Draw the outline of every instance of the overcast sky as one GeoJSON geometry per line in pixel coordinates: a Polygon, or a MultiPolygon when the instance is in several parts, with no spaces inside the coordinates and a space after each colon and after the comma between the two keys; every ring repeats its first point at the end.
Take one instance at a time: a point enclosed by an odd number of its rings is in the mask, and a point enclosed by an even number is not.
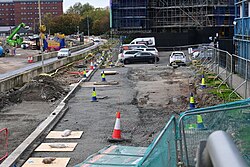
{"type": "Polygon", "coordinates": [[[88,3],[96,8],[99,7],[104,7],[109,6],[109,4],[110,0],[64,0],[63,3],[63,9],[65,13],[66,11],[69,7],[74,5],[75,3],[80,2],[82,3],[80,4],[83,4],[88,3]]]}

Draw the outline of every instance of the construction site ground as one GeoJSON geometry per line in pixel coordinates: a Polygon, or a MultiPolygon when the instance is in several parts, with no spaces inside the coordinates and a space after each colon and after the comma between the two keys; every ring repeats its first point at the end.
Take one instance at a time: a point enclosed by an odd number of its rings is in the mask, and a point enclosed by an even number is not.
{"type": "MultiPolygon", "coordinates": [[[[79,143],[73,152],[33,152],[31,157],[70,157],[71,159],[68,166],[73,166],[83,161],[90,155],[96,152],[104,147],[114,143],[110,143],[106,140],[111,137],[115,121],[115,116],[117,111],[121,112],[122,137],[132,140],[128,142],[126,141],[119,144],[125,145],[138,146],[148,146],[165,125],[172,114],[177,114],[188,109],[190,92],[194,92],[197,103],[204,101],[200,107],[222,103],[221,100],[208,94],[198,94],[195,88],[197,83],[193,69],[189,66],[174,68],[168,66],[169,62],[168,53],[160,52],[160,60],[158,64],[134,64],[105,70],[117,71],[119,74],[106,76],[107,81],[116,81],[120,84],[109,86],[96,86],[98,102],[91,102],[91,97],[93,82],[101,81],[101,72],[103,69],[98,70],[89,82],[83,83],[81,88],[68,103],[69,108],[66,114],[54,128],[53,130],[62,130],[69,129],[75,131],[83,131],[83,136],[79,139],[64,140],[64,142],[74,142],[79,143]]],[[[69,88],[69,84],[79,81],[79,75],[70,75],[67,71],[63,71],[53,79],[60,81],[63,88],[67,89],[64,93],[58,88],[48,90],[54,90],[53,94],[60,92],[59,96],[46,99],[47,98],[34,98],[35,93],[29,93],[27,87],[25,97],[21,95],[21,103],[12,103],[2,109],[0,113],[0,127],[7,127],[9,130],[9,152],[11,152],[46,118],[56,107],[69,88]],[[28,98],[31,94],[32,98],[28,98]]],[[[39,142],[61,142],[54,139],[43,139],[39,142]]],[[[41,90],[43,87],[38,86],[37,89],[41,90]]],[[[39,91],[33,90],[40,96],[39,91]]],[[[45,92],[46,97],[50,97],[45,92]]]]}
{"type": "Polygon", "coordinates": [[[31,56],[39,54],[40,51],[38,50],[34,50],[18,48],[16,50],[16,54],[15,56],[1,57],[0,58],[0,74],[1,74],[23,67],[28,64],[28,56],[31,56]]]}

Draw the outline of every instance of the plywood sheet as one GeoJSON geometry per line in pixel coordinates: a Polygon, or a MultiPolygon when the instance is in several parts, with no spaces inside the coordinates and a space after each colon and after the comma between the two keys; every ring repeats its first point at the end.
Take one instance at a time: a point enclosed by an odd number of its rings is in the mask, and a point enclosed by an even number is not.
{"type": "Polygon", "coordinates": [[[77,144],[78,143],[42,143],[41,145],[37,147],[35,151],[51,152],[61,152],[59,151],[66,152],[70,152],[74,150],[77,144]],[[64,148],[51,148],[50,145],[53,144],[63,144],[67,146],[64,148]]]}
{"type": "Polygon", "coordinates": [[[73,131],[70,133],[72,134],[66,137],[62,137],[61,135],[63,134],[63,131],[51,131],[46,137],[46,138],[51,139],[77,139],[81,138],[81,137],[83,133],[83,131],[73,131]]]}
{"type": "MultiPolygon", "coordinates": [[[[115,75],[119,73],[116,71],[104,71],[104,74],[107,75],[115,75]]],[[[102,75],[102,72],[101,73],[102,75]]]]}
{"type": "Polygon", "coordinates": [[[28,159],[22,167],[66,167],[70,159],[71,158],[57,158],[51,163],[53,164],[45,164],[41,161],[43,161],[43,158],[38,158],[32,157],[28,159]]]}
{"type": "MultiPolygon", "coordinates": [[[[96,85],[95,86],[96,82],[83,82],[79,85],[81,85],[81,87],[103,87],[112,86],[110,85],[96,85]]],[[[101,82],[101,79],[100,80],[101,82]]]]}

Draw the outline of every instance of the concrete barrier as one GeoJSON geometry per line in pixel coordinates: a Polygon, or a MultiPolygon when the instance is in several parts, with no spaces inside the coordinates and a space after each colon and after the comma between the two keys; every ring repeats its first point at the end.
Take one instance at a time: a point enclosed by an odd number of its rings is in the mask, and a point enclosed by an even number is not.
{"type": "MultiPolygon", "coordinates": [[[[86,48],[90,46],[94,45],[94,42],[93,42],[86,44],[73,47],[70,48],[71,52],[75,52],[86,48]]],[[[44,53],[43,52],[43,56],[44,60],[52,58],[57,57],[57,53],[59,52],[55,51],[54,52],[44,53]]],[[[32,56],[33,60],[33,64],[35,62],[42,61],[42,55],[40,54],[38,55],[36,55],[32,56]]]]}
{"type": "MultiPolygon", "coordinates": [[[[24,72],[20,74],[18,74],[2,80],[0,83],[0,91],[3,92],[7,91],[15,87],[18,87],[23,86],[24,83],[28,82],[33,78],[38,75],[42,73],[43,69],[42,70],[42,66],[40,66],[24,72]]],[[[47,64],[44,65],[44,72],[47,73],[51,72],[55,70],[60,67],[75,61],[85,58],[86,55],[87,57],[88,52],[86,52],[86,53],[78,55],[72,56],[62,59],[58,59],[57,61],[47,64]]],[[[96,48],[91,50],[91,52],[98,49],[98,47],[96,48]]]]}

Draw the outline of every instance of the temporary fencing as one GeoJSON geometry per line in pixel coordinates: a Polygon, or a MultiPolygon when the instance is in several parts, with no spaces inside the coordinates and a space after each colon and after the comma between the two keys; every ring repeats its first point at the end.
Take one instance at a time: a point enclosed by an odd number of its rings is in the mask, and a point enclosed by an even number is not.
{"type": "Polygon", "coordinates": [[[217,130],[222,130],[226,132],[231,135],[241,153],[246,161],[250,166],[250,143],[249,139],[250,133],[250,110],[249,112],[250,106],[250,98],[245,100],[236,102],[200,109],[196,109],[190,110],[186,112],[180,117],[179,122],[179,129],[180,151],[181,157],[184,163],[188,166],[195,166],[195,161],[196,153],[198,145],[200,140],[206,140],[211,133],[217,130]],[[197,116],[201,114],[205,128],[201,129],[197,128],[197,116]]]}
{"type": "Polygon", "coordinates": [[[0,132],[0,162],[5,159],[8,155],[8,132],[7,128],[3,128],[5,129],[1,129],[0,132]]]}
{"type": "Polygon", "coordinates": [[[157,167],[163,166],[166,167],[173,167],[177,166],[177,152],[176,133],[176,120],[173,116],[161,132],[149,146],[147,149],[145,154],[143,158],[139,163],[138,166],[157,167]]]}
{"type": "MultiPolygon", "coordinates": [[[[248,88],[250,76],[250,60],[230,53],[226,51],[215,48],[211,46],[203,46],[200,50],[200,54],[196,57],[192,57],[192,59],[200,62],[201,64],[200,68],[204,69],[204,68],[209,71],[215,73],[216,77],[218,77],[222,79],[222,83],[218,86],[218,88],[223,84],[225,83],[229,85],[229,87],[234,88],[235,92],[237,91],[241,96],[245,98],[250,97],[250,92],[248,88]]],[[[233,95],[231,94],[230,93],[229,98],[233,95]]]]}

